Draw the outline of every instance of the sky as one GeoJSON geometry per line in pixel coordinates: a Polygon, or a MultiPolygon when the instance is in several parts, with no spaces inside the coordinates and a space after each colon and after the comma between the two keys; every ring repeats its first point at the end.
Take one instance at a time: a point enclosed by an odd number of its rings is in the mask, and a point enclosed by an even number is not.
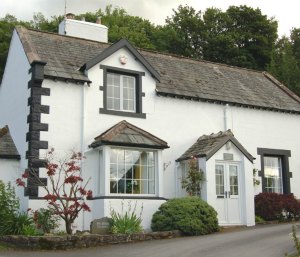
{"type": "Polygon", "coordinates": [[[180,4],[192,6],[198,11],[203,11],[207,8],[212,7],[221,8],[224,12],[230,5],[245,5],[261,9],[262,13],[268,16],[268,18],[274,17],[278,22],[278,32],[280,36],[284,35],[289,36],[290,31],[293,27],[300,28],[300,17],[299,13],[300,7],[300,0],[215,0],[0,0],[0,18],[2,18],[8,13],[13,15],[19,19],[24,20],[31,20],[34,13],[41,12],[46,18],[50,18],[55,15],[63,15],[65,11],[65,1],[67,2],[67,12],[78,14],[88,12],[94,12],[99,9],[103,9],[110,4],[115,7],[123,7],[130,15],[139,16],[149,20],[153,23],[163,25],[167,16],[171,17],[173,13],[172,9],[176,9],[180,4]]]}

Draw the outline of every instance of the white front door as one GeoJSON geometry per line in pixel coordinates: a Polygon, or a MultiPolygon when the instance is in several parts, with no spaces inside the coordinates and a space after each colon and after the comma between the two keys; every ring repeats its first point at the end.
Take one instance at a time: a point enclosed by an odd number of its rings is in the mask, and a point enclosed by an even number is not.
{"type": "Polygon", "coordinates": [[[238,164],[230,163],[216,163],[215,170],[216,186],[216,210],[218,214],[219,225],[241,225],[241,211],[240,194],[241,190],[240,185],[240,169],[238,164]]]}

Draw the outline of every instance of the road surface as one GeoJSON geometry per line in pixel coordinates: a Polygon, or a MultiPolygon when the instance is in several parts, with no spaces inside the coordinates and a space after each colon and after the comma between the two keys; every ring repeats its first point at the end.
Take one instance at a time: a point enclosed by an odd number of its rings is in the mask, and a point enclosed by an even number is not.
{"type": "Polygon", "coordinates": [[[99,247],[64,251],[40,251],[0,250],[0,257],[66,257],[157,257],[172,257],[176,256],[181,257],[283,257],[285,253],[291,253],[295,252],[294,245],[289,235],[292,225],[290,224],[280,224],[278,225],[263,225],[253,228],[248,228],[240,229],[229,232],[225,232],[217,233],[205,236],[189,237],[142,242],[99,247]]]}

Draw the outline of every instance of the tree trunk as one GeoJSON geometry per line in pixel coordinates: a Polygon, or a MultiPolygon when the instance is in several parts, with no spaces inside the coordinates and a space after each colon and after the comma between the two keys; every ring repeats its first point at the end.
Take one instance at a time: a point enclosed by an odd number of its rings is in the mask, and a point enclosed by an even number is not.
{"type": "Polygon", "coordinates": [[[72,234],[72,222],[69,220],[65,220],[66,233],[68,234],[72,234]]]}

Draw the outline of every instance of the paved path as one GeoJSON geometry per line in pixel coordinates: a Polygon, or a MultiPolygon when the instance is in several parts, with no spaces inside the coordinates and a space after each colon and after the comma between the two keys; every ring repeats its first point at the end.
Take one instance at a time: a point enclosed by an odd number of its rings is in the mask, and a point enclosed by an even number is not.
{"type": "Polygon", "coordinates": [[[218,233],[206,236],[190,237],[143,242],[137,243],[98,247],[86,249],[63,251],[55,251],[51,252],[47,251],[0,251],[0,257],[41,257],[103,257],[184,257],[283,257],[285,253],[290,253],[294,252],[294,247],[291,239],[288,235],[291,231],[292,224],[282,224],[278,225],[266,225],[253,228],[242,229],[237,231],[218,233]]]}

